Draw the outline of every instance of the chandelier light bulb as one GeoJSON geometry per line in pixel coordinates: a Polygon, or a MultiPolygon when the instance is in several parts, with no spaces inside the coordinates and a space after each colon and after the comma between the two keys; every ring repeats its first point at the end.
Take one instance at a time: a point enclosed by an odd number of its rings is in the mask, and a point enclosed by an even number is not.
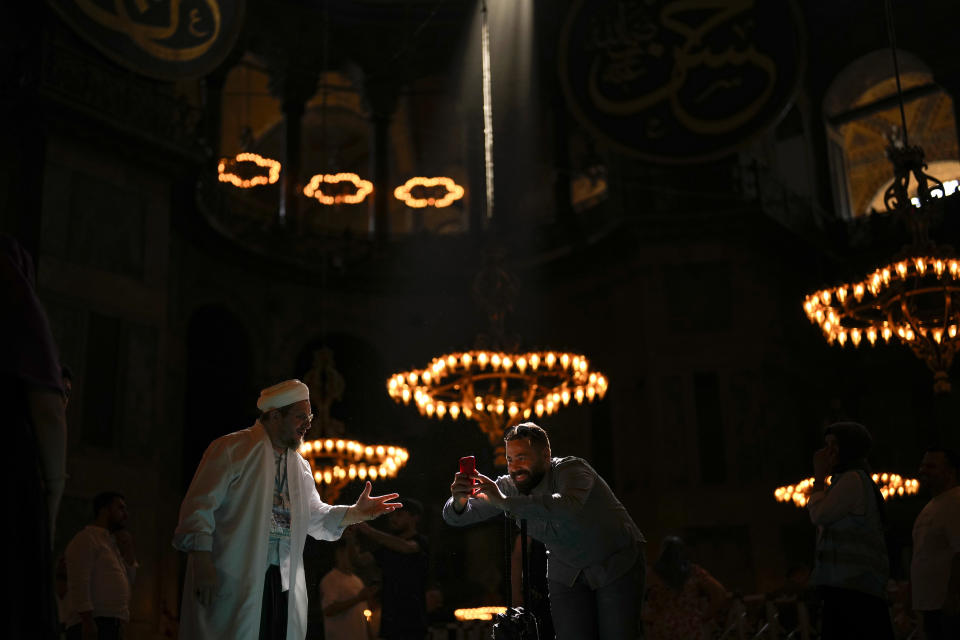
{"type": "MultiPolygon", "coordinates": [[[[884,499],[909,495],[916,495],[919,491],[919,483],[917,479],[904,478],[898,474],[885,473],[881,474],[873,474],[873,480],[877,484],[884,499]]],[[[778,502],[791,503],[802,508],[808,504],[815,478],[809,477],[796,484],[779,487],[774,490],[774,497],[778,502]]],[[[832,478],[827,476],[826,481],[827,486],[831,483],[832,478]]]]}

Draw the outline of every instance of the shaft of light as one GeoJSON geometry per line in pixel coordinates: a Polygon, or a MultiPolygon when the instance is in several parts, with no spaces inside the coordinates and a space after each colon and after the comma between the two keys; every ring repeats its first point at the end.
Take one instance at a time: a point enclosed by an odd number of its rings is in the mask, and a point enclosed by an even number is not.
{"type": "Polygon", "coordinates": [[[487,4],[484,0],[482,7],[481,41],[484,132],[484,155],[486,206],[485,213],[488,220],[492,219],[494,207],[494,182],[493,149],[492,77],[490,55],[490,45],[487,4]]]}

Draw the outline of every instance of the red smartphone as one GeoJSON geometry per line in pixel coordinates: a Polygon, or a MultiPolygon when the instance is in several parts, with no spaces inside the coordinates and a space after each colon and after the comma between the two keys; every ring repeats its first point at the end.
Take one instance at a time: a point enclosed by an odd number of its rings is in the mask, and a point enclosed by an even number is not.
{"type": "MultiPolygon", "coordinates": [[[[471,475],[476,472],[475,460],[475,456],[466,456],[459,459],[459,473],[471,475]]],[[[476,495],[476,489],[475,489],[471,491],[471,495],[476,495]]]]}

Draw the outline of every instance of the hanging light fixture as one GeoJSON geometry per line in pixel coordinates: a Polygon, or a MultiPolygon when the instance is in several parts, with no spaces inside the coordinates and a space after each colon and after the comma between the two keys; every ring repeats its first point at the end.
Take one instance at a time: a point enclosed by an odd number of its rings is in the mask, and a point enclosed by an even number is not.
{"type": "Polygon", "coordinates": [[[280,179],[281,162],[249,152],[242,152],[237,154],[232,158],[222,158],[218,164],[218,178],[220,182],[224,182],[243,189],[275,183],[280,179]]]}
{"type": "Polygon", "coordinates": [[[396,373],[387,380],[387,392],[395,402],[415,405],[420,414],[429,418],[457,420],[461,417],[475,421],[489,439],[494,449],[497,464],[505,464],[502,438],[505,428],[523,421],[554,414],[565,406],[603,399],[610,383],[604,374],[592,368],[587,357],[577,353],[549,350],[525,351],[518,349],[519,338],[506,336],[505,317],[512,310],[517,288],[516,279],[501,266],[503,255],[497,251],[486,255],[486,264],[473,281],[475,298],[488,314],[488,332],[477,337],[477,349],[447,353],[434,358],[423,368],[396,373]]]}
{"type": "Polygon", "coordinates": [[[580,404],[604,397],[609,383],[604,375],[591,369],[586,356],[564,352],[542,351],[526,352],[486,350],[447,353],[435,358],[425,368],[402,372],[392,375],[387,383],[388,394],[397,402],[414,403],[421,415],[432,418],[457,420],[460,416],[477,421],[495,445],[507,424],[555,413],[572,402],[580,404]]]}
{"type": "Polygon", "coordinates": [[[447,207],[464,196],[465,190],[450,177],[415,177],[408,180],[402,185],[395,188],[394,193],[395,198],[412,208],[423,208],[428,207],[443,208],[447,207]],[[437,197],[429,192],[437,187],[443,187],[443,195],[437,197]],[[413,190],[418,188],[428,192],[421,197],[413,196],[413,190]]]}
{"type": "Polygon", "coordinates": [[[930,226],[941,218],[946,191],[942,182],[924,172],[926,165],[922,148],[909,145],[890,1],[886,0],[886,18],[895,74],[902,128],[902,141],[892,142],[886,152],[894,167],[894,181],[884,194],[885,210],[904,222],[910,231],[912,241],[886,263],[876,268],[862,279],[814,292],[806,297],[803,307],[810,321],[818,325],[829,344],[858,346],[865,341],[873,345],[882,339],[886,343],[895,340],[907,345],[933,371],[935,393],[950,392],[948,372],[960,344],[960,260],[952,247],[934,243],[929,236],[930,226]],[[912,178],[916,185],[916,198],[911,198],[908,189],[912,178]]]}
{"type": "Polygon", "coordinates": [[[332,405],[342,397],[346,387],[344,378],[335,367],[332,351],[325,346],[314,352],[313,366],[302,378],[310,390],[310,398],[316,414],[309,434],[317,436],[303,442],[298,451],[310,464],[318,491],[327,502],[332,503],[350,482],[391,478],[396,476],[401,468],[410,460],[409,452],[403,447],[381,444],[365,444],[345,437],[345,425],[330,414],[332,405]]]}
{"type": "MultiPolygon", "coordinates": [[[[362,203],[373,191],[374,187],[371,181],[362,178],[356,173],[350,172],[314,173],[302,190],[303,195],[327,206],[338,205],[349,205],[362,203]]],[[[321,134],[326,154],[324,160],[328,165],[332,164],[332,155],[330,149],[330,138],[328,134],[328,81],[323,81],[320,108],[321,120],[321,134]]],[[[324,4],[323,48],[322,53],[322,68],[325,73],[329,68],[330,22],[328,8],[324,4]]]]}
{"type": "Polygon", "coordinates": [[[368,195],[373,192],[373,184],[369,181],[362,179],[358,174],[342,172],[334,174],[314,174],[303,190],[304,195],[310,198],[314,198],[324,205],[345,204],[357,204],[363,202],[368,195]],[[352,192],[342,190],[342,183],[349,183],[353,187],[352,192]]]}
{"type": "MultiPolygon", "coordinates": [[[[601,373],[592,369],[586,355],[550,350],[522,351],[516,348],[520,340],[507,339],[504,329],[505,315],[511,310],[517,287],[516,280],[503,266],[503,253],[494,249],[486,255],[486,263],[474,280],[474,294],[486,311],[489,322],[489,334],[478,337],[476,349],[447,353],[434,358],[423,368],[400,372],[390,376],[386,384],[388,393],[395,402],[415,405],[420,414],[429,418],[457,420],[461,417],[475,421],[494,447],[495,464],[505,465],[502,437],[507,427],[525,420],[552,414],[573,402],[579,404],[603,398],[608,388],[608,379],[601,373]]],[[[482,2],[481,26],[485,168],[485,219],[491,219],[493,208],[493,144],[492,83],[486,2],[482,2]]]]}
{"type": "MultiPolygon", "coordinates": [[[[896,497],[902,497],[908,495],[917,495],[919,488],[919,483],[918,479],[905,478],[895,473],[873,473],[872,478],[877,485],[884,500],[896,497]]],[[[791,503],[801,508],[806,506],[809,500],[814,482],[814,477],[809,477],[796,484],[779,487],[774,491],[774,497],[778,502],[791,503]]],[[[825,481],[828,486],[831,481],[831,477],[827,477],[825,481]]]]}
{"type": "Polygon", "coordinates": [[[352,481],[378,480],[394,477],[409,459],[409,453],[405,448],[381,445],[368,445],[352,440],[327,438],[303,442],[299,449],[302,456],[310,462],[315,481],[322,496],[329,501],[335,501],[343,488],[352,481]]]}
{"type": "Polygon", "coordinates": [[[250,124],[250,113],[249,104],[250,96],[249,69],[244,67],[245,92],[243,106],[243,120],[247,123],[243,128],[240,135],[241,152],[231,157],[221,158],[218,164],[218,180],[238,188],[245,189],[276,183],[279,179],[282,167],[279,161],[259,155],[250,151],[253,145],[253,136],[250,124]]]}

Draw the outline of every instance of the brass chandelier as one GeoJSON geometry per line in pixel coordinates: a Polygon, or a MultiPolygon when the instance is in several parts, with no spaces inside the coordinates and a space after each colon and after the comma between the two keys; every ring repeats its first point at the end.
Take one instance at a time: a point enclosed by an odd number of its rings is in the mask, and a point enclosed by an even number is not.
{"type": "Polygon", "coordinates": [[[564,352],[542,351],[529,352],[472,350],[447,354],[434,358],[425,368],[398,373],[390,377],[387,383],[388,394],[396,401],[408,404],[413,401],[421,415],[431,418],[456,420],[460,417],[475,420],[496,446],[506,426],[524,419],[552,414],[573,401],[580,404],[604,397],[608,386],[605,376],[591,369],[586,356],[564,352]]]}
{"type": "Polygon", "coordinates": [[[335,367],[332,351],[326,346],[314,352],[313,366],[302,378],[310,390],[310,399],[315,408],[315,418],[309,434],[317,437],[304,441],[299,448],[299,452],[310,464],[318,492],[325,501],[333,503],[348,484],[354,481],[376,480],[395,477],[410,457],[406,449],[398,446],[379,444],[364,444],[345,437],[345,425],[331,416],[330,411],[332,404],[342,397],[346,385],[343,377],[335,367]]]}
{"type": "Polygon", "coordinates": [[[941,181],[925,172],[924,153],[920,146],[909,146],[897,55],[888,0],[887,17],[903,134],[902,144],[891,143],[886,152],[894,167],[894,181],[884,194],[885,210],[907,225],[912,239],[899,253],[861,279],[818,291],[807,296],[803,306],[809,320],[819,326],[828,343],[858,347],[864,340],[874,346],[881,339],[886,343],[895,340],[907,345],[934,373],[934,393],[948,393],[951,387],[948,372],[960,343],[960,260],[951,246],[934,244],[929,235],[930,227],[942,217],[945,188],[941,181]],[[912,178],[916,185],[916,199],[912,201],[908,189],[912,178]]]}
{"type": "MultiPolygon", "coordinates": [[[[905,478],[895,473],[873,473],[872,478],[877,485],[884,500],[892,498],[918,494],[919,484],[918,479],[905,478]]],[[[779,502],[792,503],[798,507],[804,507],[808,504],[815,478],[809,477],[796,484],[779,487],[774,491],[774,497],[779,502]]],[[[830,485],[831,477],[826,477],[826,484],[830,485]]]]}
{"type": "Polygon", "coordinates": [[[486,264],[474,280],[474,294],[477,301],[486,310],[489,325],[488,332],[477,337],[475,349],[448,353],[435,357],[423,368],[396,373],[387,379],[387,392],[395,402],[414,405],[422,416],[436,419],[473,420],[488,437],[495,453],[495,464],[505,465],[502,437],[506,428],[522,421],[553,414],[572,403],[580,404],[604,398],[609,384],[605,375],[592,368],[586,356],[572,352],[549,350],[524,351],[519,349],[519,337],[506,335],[504,324],[506,314],[512,310],[517,288],[516,280],[502,265],[502,254],[494,252],[486,256],[486,264]]]}
{"type": "Polygon", "coordinates": [[[323,497],[335,500],[343,488],[352,481],[377,480],[395,477],[401,467],[405,465],[409,458],[409,454],[406,449],[400,447],[379,445],[367,445],[351,440],[327,438],[303,442],[299,449],[300,454],[310,462],[316,484],[322,489],[323,497]]]}
{"type": "MultiPolygon", "coordinates": [[[[489,334],[478,336],[475,349],[448,353],[435,357],[423,368],[400,372],[390,376],[386,384],[388,393],[395,402],[407,404],[414,403],[420,414],[429,418],[457,420],[461,417],[475,421],[494,447],[494,464],[505,465],[503,434],[507,427],[525,420],[552,414],[571,402],[582,403],[605,397],[609,382],[603,374],[592,369],[585,355],[555,350],[520,351],[518,338],[507,338],[504,328],[505,315],[511,310],[517,289],[516,279],[503,267],[504,256],[501,250],[494,249],[486,254],[485,263],[474,281],[473,291],[480,305],[485,308],[489,322],[489,334]]],[[[481,6],[481,60],[483,87],[485,219],[492,220],[494,198],[492,84],[489,30],[486,1],[481,6]]],[[[454,184],[444,184],[448,193],[460,197],[464,189],[454,184]]],[[[436,179],[414,178],[423,186],[433,186],[436,179]]]]}

